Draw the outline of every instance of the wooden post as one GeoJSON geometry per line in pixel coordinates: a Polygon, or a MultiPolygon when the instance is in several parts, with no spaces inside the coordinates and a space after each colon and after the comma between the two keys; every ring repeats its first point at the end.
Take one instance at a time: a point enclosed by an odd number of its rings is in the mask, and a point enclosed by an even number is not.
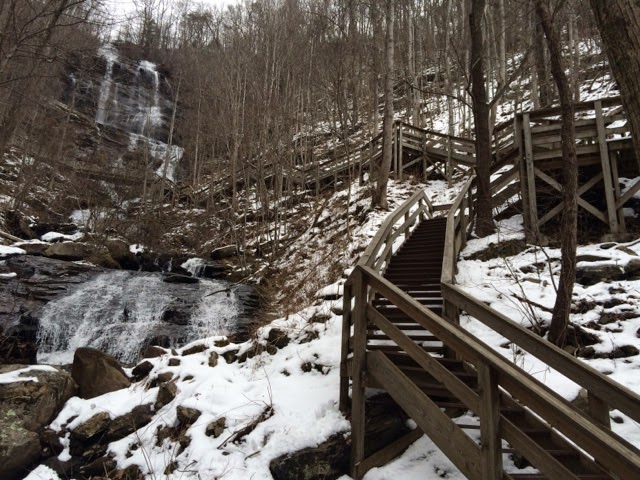
{"type": "Polygon", "coordinates": [[[482,480],[488,480],[501,479],[503,475],[502,454],[502,447],[500,431],[500,400],[497,379],[494,373],[488,365],[481,363],[476,366],[478,374],[478,379],[479,397],[480,403],[479,408],[481,443],[482,480]]]}
{"type": "Polygon", "coordinates": [[[466,245],[468,220],[466,212],[469,200],[466,194],[461,203],[460,220],[461,242],[460,250],[464,249],[466,245]]]}
{"type": "Polygon", "coordinates": [[[523,120],[525,155],[525,162],[526,172],[525,177],[527,186],[528,206],[525,216],[529,216],[529,229],[526,233],[528,243],[537,243],[540,239],[538,220],[537,201],[536,197],[535,176],[532,139],[529,113],[523,114],[523,120]]]}
{"type": "Polygon", "coordinates": [[[610,430],[610,421],[609,408],[606,402],[602,399],[596,395],[589,391],[588,394],[588,410],[591,417],[606,428],[610,430]]]}
{"type": "Polygon", "coordinates": [[[347,359],[349,351],[349,338],[351,334],[351,322],[352,318],[351,314],[352,302],[350,279],[343,286],[343,320],[342,327],[341,350],[340,379],[339,404],[340,411],[346,416],[349,409],[349,398],[348,394],[349,386],[349,379],[347,369],[347,359]]]}
{"type": "Polygon", "coordinates": [[[452,182],[452,168],[453,170],[452,161],[452,145],[451,136],[447,136],[447,164],[446,168],[447,180],[449,186],[451,186],[452,182]]]}
{"type": "Polygon", "coordinates": [[[605,195],[609,225],[612,234],[619,233],[618,221],[616,207],[615,191],[612,182],[611,164],[606,139],[606,131],[602,108],[602,102],[598,100],[594,102],[596,117],[596,121],[601,162],[604,179],[605,195]]]}
{"type": "Polygon", "coordinates": [[[426,144],[426,132],[422,132],[422,156],[423,174],[423,178],[425,183],[427,183],[428,179],[428,175],[427,171],[428,165],[427,166],[426,144]]]}
{"type": "Polygon", "coordinates": [[[398,169],[399,175],[398,177],[402,182],[403,178],[403,127],[400,122],[398,125],[398,159],[399,171],[398,169]]]}
{"type": "MultiPolygon", "coordinates": [[[[617,205],[621,197],[621,193],[619,180],[618,167],[618,160],[617,154],[612,157],[610,157],[612,162],[612,181],[613,181],[616,204],[617,205]]],[[[619,231],[622,233],[626,232],[626,225],[625,223],[623,205],[620,205],[617,209],[618,221],[619,227],[619,231]]]]}
{"type": "Polygon", "coordinates": [[[365,423],[365,396],[364,377],[366,369],[366,331],[367,287],[362,270],[358,266],[353,274],[354,282],[355,305],[354,314],[354,343],[352,363],[352,400],[351,417],[352,437],[351,460],[351,475],[356,480],[360,479],[358,466],[364,459],[365,423]]]}

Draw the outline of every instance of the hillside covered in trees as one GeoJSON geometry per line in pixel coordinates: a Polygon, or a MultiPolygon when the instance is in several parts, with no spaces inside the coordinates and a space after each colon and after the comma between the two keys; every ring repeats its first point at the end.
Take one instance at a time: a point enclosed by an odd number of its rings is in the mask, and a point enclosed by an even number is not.
{"type": "Polygon", "coordinates": [[[637,292],[640,287],[640,7],[635,0],[280,0],[221,2],[134,0],[120,4],[103,0],[5,0],[0,3],[0,477],[35,480],[189,478],[339,479],[436,478],[633,478],[640,465],[640,313],[637,292]]]}

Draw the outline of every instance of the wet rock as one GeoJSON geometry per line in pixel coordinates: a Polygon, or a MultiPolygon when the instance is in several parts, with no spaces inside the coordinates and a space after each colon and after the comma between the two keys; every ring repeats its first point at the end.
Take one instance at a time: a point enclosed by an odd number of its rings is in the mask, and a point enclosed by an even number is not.
{"type": "Polygon", "coordinates": [[[76,442],[85,443],[97,435],[107,430],[111,422],[110,415],[106,412],[102,412],[93,416],[84,423],[80,425],[71,431],[71,440],[76,442]]]}
{"type": "Polygon", "coordinates": [[[219,260],[228,258],[233,257],[237,255],[237,247],[234,245],[229,245],[221,247],[215,249],[211,252],[210,257],[213,260],[219,260]]]}
{"type": "Polygon", "coordinates": [[[269,332],[267,342],[272,345],[279,349],[286,347],[289,344],[290,340],[287,334],[283,331],[277,328],[272,328],[269,332]]]}
{"type": "Polygon", "coordinates": [[[118,240],[107,240],[105,243],[108,252],[115,262],[119,264],[121,268],[131,270],[138,270],[139,266],[136,256],[131,252],[128,245],[124,241],[118,240]]]}
{"type": "Polygon", "coordinates": [[[206,426],[205,433],[207,436],[217,438],[221,436],[224,431],[226,427],[226,417],[222,417],[206,426]]]}
{"type": "Polygon", "coordinates": [[[17,426],[4,426],[3,430],[0,434],[0,478],[8,480],[24,478],[32,464],[41,458],[41,448],[38,435],[34,432],[25,430],[24,428],[17,426]]]}
{"type": "Polygon", "coordinates": [[[640,354],[640,350],[636,347],[632,345],[627,345],[616,348],[612,353],[612,358],[624,358],[640,354]]]}
{"type": "Polygon", "coordinates": [[[40,434],[40,441],[43,451],[48,451],[48,456],[55,455],[59,455],[63,450],[63,446],[60,441],[60,437],[58,433],[48,428],[40,434]]]}
{"type": "Polygon", "coordinates": [[[625,265],[624,270],[625,274],[629,280],[634,280],[640,278],[640,258],[631,258],[629,262],[625,265]]]}
{"type": "Polygon", "coordinates": [[[199,410],[187,407],[182,406],[178,406],[176,410],[177,416],[177,420],[181,426],[189,426],[193,424],[200,417],[201,413],[199,410]]]}
{"type": "Polygon", "coordinates": [[[112,421],[107,430],[106,437],[109,442],[121,439],[127,436],[150,423],[153,417],[150,404],[136,406],[130,413],[118,417],[112,421]]]}
{"type": "Polygon", "coordinates": [[[191,317],[191,313],[183,309],[170,307],[165,310],[162,315],[161,320],[168,323],[184,326],[188,325],[191,317]]]}
{"type": "Polygon", "coordinates": [[[234,350],[230,350],[222,354],[222,356],[225,360],[227,364],[235,363],[234,362],[238,360],[237,355],[239,350],[235,349],[234,350]]]}
{"type": "Polygon", "coordinates": [[[170,366],[179,366],[181,363],[181,359],[179,358],[175,358],[175,357],[169,359],[168,364],[170,366]]]}
{"type": "Polygon", "coordinates": [[[113,391],[129,387],[130,383],[118,361],[112,356],[92,348],[84,347],[76,350],[72,367],[72,376],[78,385],[80,397],[85,399],[92,398],[113,391]]]}
{"type": "Polygon", "coordinates": [[[168,382],[170,382],[173,378],[173,373],[169,372],[163,372],[165,373],[158,374],[156,378],[155,379],[155,384],[158,385],[168,382]]]}
{"type": "Polygon", "coordinates": [[[167,382],[160,385],[158,393],[156,402],[154,408],[158,410],[172,401],[173,401],[176,396],[178,391],[177,386],[175,382],[167,382]]]}
{"type": "Polygon", "coordinates": [[[39,256],[43,255],[45,251],[49,248],[50,244],[46,242],[33,241],[31,242],[20,242],[13,245],[24,250],[27,255],[39,256]]]}
{"type": "Polygon", "coordinates": [[[148,346],[143,353],[143,358],[156,358],[161,356],[167,353],[168,352],[164,349],[160,347],[156,346],[148,346]]]}
{"type": "Polygon", "coordinates": [[[193,355],[193,354],[200,353],[206,351],[208,347],[206,345],[202,344],[198,344],[188,348],[182,352],[183,357],[184,356],[193,355]]]}
{"type": "MultiPolygon", "coordinates": [[[[49,370],[33,370],[20,374],[21,377],[34,378],[38,381],[29,381],[0,384],[0,409],[1,415],[20,419],[20,423],[30,430],[37,430],[51,421],[60,410],[66,401],[76,393],[77,386],[68,373],[57,369],[49,370]]],[[[26,367],[21,365],[0,366],[0,373],[6,373],[26,367]]]]}
{"type": "MultiPolygon", "coordinates": [[[[350,458],[350,438],[345,434],[336,434],[317,447],[313,448],[308,448],[276,458],[270,464],[270,470],[274,480],[321,480],[338,478],[348,473],[350,458]]],[[[399,408],[388,402],[387,397],[383,399],[368,399],[366,428],[365,455],[370,455],[404,435],[408,430],[405,425],[405,415],[399,408]]]]}
{"type": "Polygon", "coordinates": [[[87,245],[83,243],[71,242],[62,242],[53,244],[43,253],[47,257],[61,260],[72,261],[84,260],[92,253],[92,249],[87,245]]]}
{"type": "Polygon", "coordinates": [[[618,280],[623,278],[624,274],[623,269],[616,265],[595,265],[587,264],[577,268],[576,273],[576,281],[584,286],[588,286],[605,281],[618,280]]]}
{"type": "Polygon", "coordinates": [[[149,373],[153,370],[154,366],[152,363],[147,360],[145,360],[134,367],[131,373],[136,381],[139,381],[147,377],[149,373]]]}
{"type": "Polygon", "coordinates": [[[194,284],[201,282],[198,278],[190,276],[174,274],[163,274],[162,281],[168,283],[194,284]]]}
{"type": "Polygon", "coordinates": [[[215,352],[211,352],[210,356],[209,354],[208,365],[211,367],[216,367],[218,363],[219,355],[215,352]]]}

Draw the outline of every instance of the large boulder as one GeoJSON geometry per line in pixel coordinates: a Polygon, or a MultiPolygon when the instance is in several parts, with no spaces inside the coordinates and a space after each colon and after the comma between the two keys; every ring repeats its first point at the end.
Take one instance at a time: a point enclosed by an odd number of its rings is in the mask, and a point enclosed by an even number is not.
{"type": "Polygon", "coordinates": [[[77,386],[68,373],[51,367],[33,367],[18,374],[18,370],[27,368],[21,365],[0,366],[0,374],[13,374],[15,381],[7,383],[0,383],[0,478],[8,480],[16,478],[23,478],[30,466],[40,458],[42,449],[39,434],[46,425],[52,421],[69,398],[75,394],[77,386]]]}
{"type": "Polygon", "coordinates": [[[117,360],[112,356],[95,349],[87,347],[83,347],[76,350],[71,372],[73,378],[79,386],[79,397],[87,399],[92,398],[106,393],[125,388],[130,387],[130,382],[117,360]]]}
{"type": "Polygon", "coordinates": [[[44,255],[51,258],[70,261],[76,261],[85,259],[92,254],[92,249],[87,245],[83,243],[71,242],[62,242],[53,244],[45,250],[44,255]]]}
{"type": "Polygon", "coordinates": [[[110,255],[123,269],[138,270],[139,266],[137,258],[131,251],[127,243],[121,240],[112,239],[106,241],[105,245],[110,255]]]}
{"type": "Polygon", "coordinates": [[[229,245],[214,249],[210,254],[210,258],[213,260],[219,260],[232,257],[237,256],[237,247],[234,245],[229,245]]]}

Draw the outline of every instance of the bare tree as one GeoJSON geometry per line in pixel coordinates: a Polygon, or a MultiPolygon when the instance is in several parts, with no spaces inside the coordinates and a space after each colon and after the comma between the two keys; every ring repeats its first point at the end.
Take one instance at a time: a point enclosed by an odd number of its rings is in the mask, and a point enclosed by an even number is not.
{"type": "Polygon", "coordinates": [[[386,52],[385,79],[384,100],[385,98],[383,125],[383,148],[381,164],[378,173],[377,183],[373,198],[373,205],[383,209],[388,209],[387,192],[387,187],[392,159],[393,125],[393,120],[394,110],[393,105],[394,69],[394,50],[395,46],[394,37],[394,25],[395,21],[394,0],[387,0],[386,11],[386,52]]]}
{"type": "Polygon", "coordinates": [[[637,161],[640,165],[640,3],[636,0],[590,0],[597,24],[612,71],[619,85],[621,95],[631,128],[637,161]]]}
{"type": "Polygon", "coordinates": [[[546,38],[547,45],[550,55],[551,72],[558,89],[562,111],[562,126],[561,130],[563,165],[563,209],[561,243],[561,272],[556,299],[554,306],[549,334],[549,341],[561,347],[565,344],[571,306],[572,295],[576,272],[577,228],[577,202],[578,168],[575,139],[575,111],[571,85],[566,75],[564,62],[562,56],[562,48],[559,28],[554,23],[554,13],[552,13],[549,0],[536,0],[535,5],[537,14],[546,38]]]}
{"type": "Polygon", "coordinates": [[[495,231],[492,215],[492,202],[490,184],[490,169],[492,158],[491,145],[490,112],[485,83],[484,50],[484,35],[483,31],[484,15],[486,7],[486,0],[472,0],[469,19],[471,40],[470,70],[471,74],[471,91],[475,129],[477,188],[477,202],[476,233],[482,237],[489,235],[495,231]]]}

